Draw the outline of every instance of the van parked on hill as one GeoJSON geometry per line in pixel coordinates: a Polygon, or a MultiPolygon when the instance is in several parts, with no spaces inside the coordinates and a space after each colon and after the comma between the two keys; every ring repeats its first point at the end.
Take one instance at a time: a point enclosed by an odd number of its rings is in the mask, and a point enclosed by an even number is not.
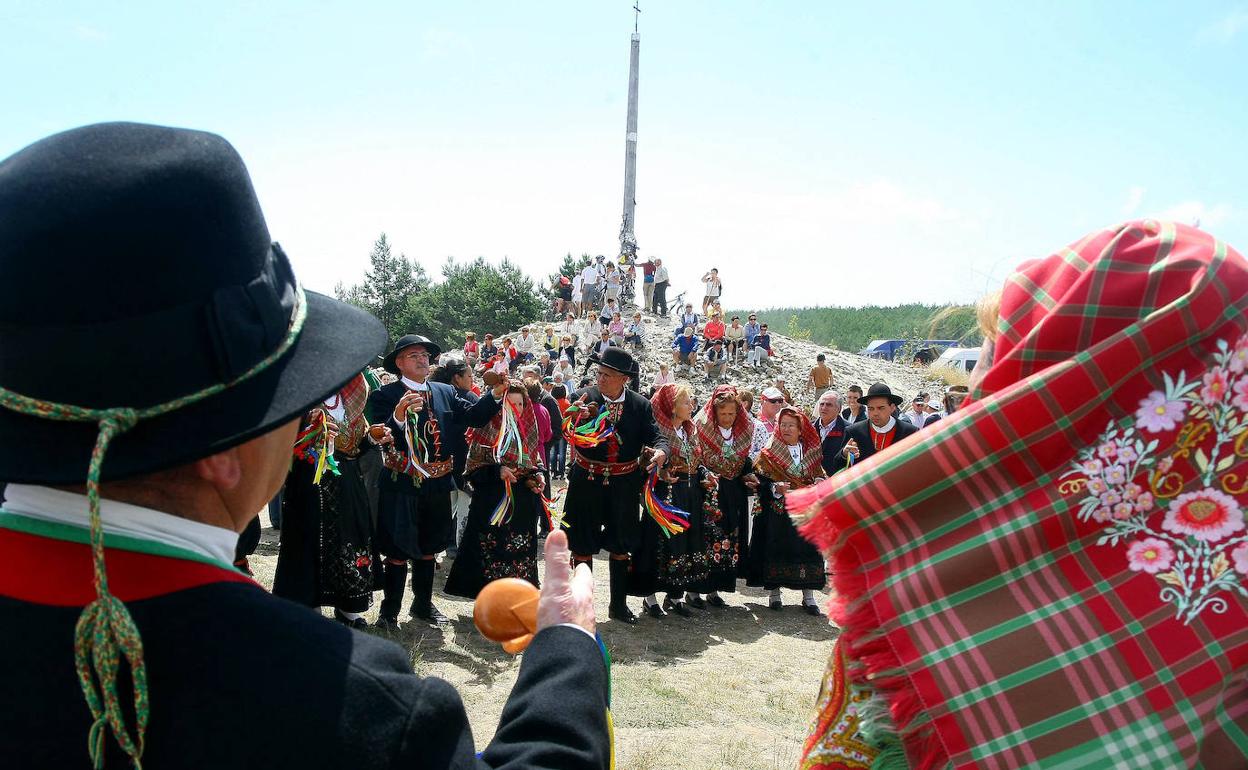
{"type": "Polygon", "coordinates": [[[970,374],[978,363],[980,352],[980,348],[960,347],[950,347],[941,354],[931,366],[936,367],[947,367],[965,374],[970,374]]]}

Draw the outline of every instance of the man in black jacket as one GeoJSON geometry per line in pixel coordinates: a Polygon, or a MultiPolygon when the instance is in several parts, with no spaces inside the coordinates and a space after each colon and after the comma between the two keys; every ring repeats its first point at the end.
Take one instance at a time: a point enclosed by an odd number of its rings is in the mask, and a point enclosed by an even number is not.
{"type": "Polygon", "coordinates": [[[846,440],[841,452],[842,458],[847,464],[861,462],[877,452],[888,448],[898,441],[918,431],[913,425],[896,417],[896,408],[903,403],[903,398],[892,393],[890,388],[882,383],[876,383],[869,388],[864,398],[868,419],[851,425],[846,431],[846,440]]]}
{"type": "Polygon", "coordinates": [[[499,410],[505,387],[503,380],[474,403],[458,395],[452,386],[428,380],[430,365],[440,353],[440,347],[424,336],[411,334],[401,337],[383,362],[383,367],[401,378],[369,394],[367,409],[369,421],[389,428],[393,441],[379,479],[378,547],[383,557],[383,597],[376,625],[396,629],[410,561],[412,566],[411,578],[413,597],[409,615],[438,625],[449,621],[432,603],[435,557],[455,542],[452,505],[455,435],[468,427],[483,427],[499,410]],[[409,435],[417,446],[409,446],[409,435]],[[409,415],[417,416],[413,425],[409,415]]]}
{"type": "Polygon", "coordinates": [[[838,394],[832,391],[826,391],[820,397],[816,405],[816,419],[813,424],[820,436],[822,453],[821,464],[825,473],[829,476],[845,467],[845,458],[841,450],[846,441],[846,431],[849,426],[839,414],[840,403],[838,394]]]}
{"type": "Polygon", "coordinates": [[[573,426],[584,424],[606,409],[612,432],[600,444],[590,447],[571,447],[572,460],[564,509],[571,549],[578,563],[591,564],[594,555],[605,548],[610,554],[610,595],[609,618],[635,624],[637,616],[626,606],[630,555],[640,543],[640,490],[650,471],[664,464],[669,448],[655,421],[650,401],[626,386],[638,371],[637,364],[625,350],[611,347],[601,357],[597,371],[597,386],[573,393],[573,426]],[[643,463],[642,454],[646,446],[654,450],[648,463],[643,463]]]}
{"type": "MultiPolygon", "coordinates": [[[[0,162],[0,345],[6,363],[0,373],[0,485],[8,484],[0,526],[0,751],[5,767],[386,768],[607,768],[611,761],[607,706],[607,669],[594,633],[592,582],[586,569],[572,577],[563,534],[549,539],[538,625],[493,738],[479,756],[463,703],[449,683],[413,675],[406,649],[341,625],[272,594],[229,565],[239,533],[280,487],[289,467],[300,418],[369,364],[387,343],[385,329],[363,311],[300,288],[284,253],[270,237],[242,160],[224,139],[207,133],[135,124],[101,124],[54,135],[0,162]],[[68,349],[91,376],[66,378],[60,365],[68,349]],[[48,307],[59,307],[58,324],[47,324],[48,307]]],[[[326,433],[308,446],[323,449],[326,433]]]]}

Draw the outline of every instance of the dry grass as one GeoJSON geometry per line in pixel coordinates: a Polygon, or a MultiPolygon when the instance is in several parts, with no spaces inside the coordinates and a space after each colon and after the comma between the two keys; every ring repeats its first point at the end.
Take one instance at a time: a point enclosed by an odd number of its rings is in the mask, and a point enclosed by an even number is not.
{"type": "MultiPolygon", "coordinates": [[[[837,632],[823,618],[808,616],[799,609],[800,593],[785,590],[785,610],[776,613],[767,608],[764,593],[750,588],[725,596],[729,607],[699,611],[689,620],[673,615],[659,620],[643,617],[635,627],[607,620],[607,563],[600,559],[595,566],[599,629],[613,657],[613,711],[616,727],[617,767],[629,770],[719,770],[730,768],[748,770],[786,770],[796,763],[821,675],[837,632]]],[[[435,602],[454,622],[441,630],[411,621],[390,637],[409,651],[416,674],[438,676],[454,684],[464,699],[479,750],[490,740],[520,663],[478,635],[471,622],[471,604],[436,591],[435,602]]],[[[262,583],[270,586],[276,559],[276,533],[268,529],[251,565],[262,583]]],[[[446,574],[445,568],[436,575],[439,590],[446,574]]],[[[371,623],[376,617],[376,605],[368,616],[371,623]]]]}
{"type": "Polygon", "coordinates": [[[928,373],[931,378],[943,383],[945,387],[961,386],[964,387],[969,386],[970,380],[970,375],[960,370],[946,366],[934,366],[929,368],[928,373]]]}

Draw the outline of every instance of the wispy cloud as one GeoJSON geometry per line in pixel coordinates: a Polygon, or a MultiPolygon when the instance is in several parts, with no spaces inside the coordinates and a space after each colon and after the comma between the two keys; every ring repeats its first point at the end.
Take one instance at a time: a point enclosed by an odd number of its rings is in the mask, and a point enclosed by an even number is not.
{"type": "Polygon", "coordinates": [[[102,30],[92,25],[84,23],[77,23],[72,28],[72,33],[77,39],[85,41],[102,41],[107,39],[108,35],[102,30]]]}
{"type": "Polygon", "coordinates": [[[1128,191],[1127,198],[1122,208],[1121,214],[1125,217],[1130,217],[1137,213],[1142,202],[1147,189],[1140,186],[1132,186],[1128,191]]]}
{"type": "Polygon", "coordinates": [[[1242,31],[1248,28],[1248,7],[1242,7],[1234,10],[1220,19],[1203,27],[1198,33],[1198,37],[1202,40],[1223,44],[1228,43],[1242,31]]]}
{"type": "Polygon", "coordinates": [[[1174,221],[1185,224],[1198,225],[1206,229],[1217,227],[1231,217],[1233,210],[1229,203],[1219,203],[1210,205],[1200,201],[1185,201],[1172,206],[1160,212],[1156,216],[1161,219],[1174,221]]]}

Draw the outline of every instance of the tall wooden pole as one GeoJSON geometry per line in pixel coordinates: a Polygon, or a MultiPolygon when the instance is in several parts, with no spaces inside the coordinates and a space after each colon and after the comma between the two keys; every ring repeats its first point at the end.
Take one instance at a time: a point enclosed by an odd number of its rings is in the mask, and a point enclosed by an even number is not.
{"type": "Polygon", "coordinates": [[[628,111],[626,125],[625,179],[622,224],[620,234],[620,254],[629,256],[630,260],[636,256],[637,246],[635,231],[636,158],[638,115],[639,36],[638,23],[640,10],[639,4],[634,6],[635,14],[635,28],[631,38],[629,87],[628,96],[628,111]]]}

